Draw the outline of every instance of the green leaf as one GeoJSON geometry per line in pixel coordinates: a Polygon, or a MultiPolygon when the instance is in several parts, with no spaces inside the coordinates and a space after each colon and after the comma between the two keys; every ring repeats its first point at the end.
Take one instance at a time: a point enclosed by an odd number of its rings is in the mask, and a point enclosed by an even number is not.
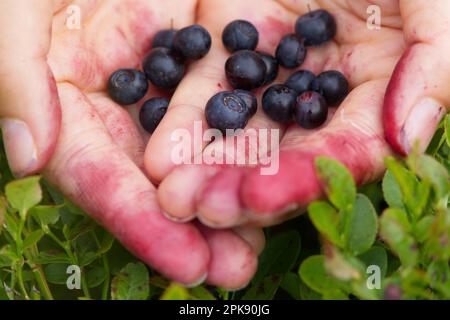
{"type": "Polygon", "coordinates": [[[94,288],[98,286],[104,282],[107,276],[105,268],[102,266],[96,266],[91,269],[87,271],[86,277],[87,281],[87,286],[90,288],[94,288]]]}
{"type": "Polygon", "coordinates": [[[418,255],[418,251],[414,239],[410,234],[411,230],[411,225],[408,220],[407,214],[403,210],[397,209],[386,209],[380,220],[380,235],[389,245],[392,250],[397,254],[404,266],[411,267],[417,263],[418,255]]]}
{"type": "Polygon", "coordinates": [[[36,206],[30,210],[30,213],[43,228],[47,227],[49,225],[53,225],[57,223],[60,217],[59,210],[60,210],[60,206],[36,206]]]}
{"type": "Polygon", "coordinates": [[[10,234],[13,238],[15,238],[18,232],[19,226],[15,219],[14,218],[11,214],[7,213],[4,218],[5,219],[5,223],[6,229],[10,234]]]}
{"type": "Polygon", "coordinates": [[[346,222],[344,234],[346,241],[346,248],[355,255],[361,254],[369,249],[375,241],[378,229],[377,220],[377,215],[369,199],[365,195],[358,194],[352,211],[343,214],[349,217],[344,218],[346,222]]]}
{"type": "Polygon", "coordinates": [[[108,252],[112,247],[114,243],[115,239],[111,234],[107,233],[105,233],[105,235],[102,240],[100,244],[100,247],[97,253],[98,255],[102,255],[108,252]]]}
{"type": "Polygon", "coordinates": [[[188,300],[189,296],[189,293],[187,289],[178,284],[174,283],[172,283],[165,291],[161,297],[160,299],[163,300],[179,301],[180,300],[188,300]]]}
{"type": "Polygon", "coordinates": [[[84,267],[90,264],[98,258],[98,256],[96,252],[93,252],[90,251],[83,253],[80,258],[80,267],[84,267]]]}
{"type": "Polygon", "coordinates": [[[343,292],[342,290],[336,289],[337,290],[333,290],[325,292],[323,296],[323,300],[349,300],[349,299],[348,295],[343,292]]]}
{"type": "Polygon", "coordinates": [[[279,287],[282,280],[282,276],[274,275],[273,276],[269,276],[265,278],[260,282],[250,288],[245,294],[242,298],[242,300],[272,300],[274,297],[279,287]]]}
{"type": "Polygon", "coordinates": [[[445,127],[446,139],[448,146],[450,146],[450,114],[446,116],[445,121],[445,127]]]}
{"type": "Polygon", "coordinates": [[[199,287],[192,288],[190,291],[193,298],[200,300],[216,300],[216,298],[214,296],[209,290],[202,286],[197,286],[199,287]]]}
{"type": "Polygon", "coordinates": [[[308,210],[311,221],[321,234],[322,234],[331,242],[339,247],[343,247],[343,242],[340,235],[339,230],[339,215],[335,209],[330,205],[327,202],[321,201],[315,202],[309,205],[308,210]]]}
{"type": "Polygon", "coordinates": [[[149,276],[147,267],[143,264],[139,262],[140,263],[131,263],[125,266],[116,277],[112,280],[111,287],[111,296],[113,300],[144,300],[148,299],[150,291],[149,280],[149,276]]]}
{"type": "Polygon", "coordinates": [[[292,298],[296,300],[300,300],[302,299],[301,294],[301,281],[300,277],[296,274],[291,272],[289,272],[284,275],[282,282],[280,283],[280,287],[284,290],[289,293],[292,298]]]}
{"type": "Polygon", "coordinates": [[[3,282],[0,278],[0,301],[9,300],[9,298],[6,292],[6,290],[4,286],[3,282]]]}
{"type": "Polygon", "coordinates": [[[343,284],[330,275],[328,273],[325,268],[325,256],[310,256],[301,264],[299,272],[301,278],[305,284],[313,290],[319,293],[325,293],[325,292],[338,289],[343,284]]]}
{"type": "Polygon", "coordinates": [[[44,251],[39,253],[35,260],[36,263],[45,265],[46,264],[60,264],[64,263],[66,264],[70,263],[70,260],[67,255],[63,252],[53,253],[55,252],[46,252],[44,251]]]}
{"type": "Polygon", "coordinates": [[[19,258],[16,253],[13,247],[9,245],[6,245],[0,248],[0,268],[11,268],[12,266],[19,258]]]}
{"type": "Polygon", "coordinates": [[[23,219],[28,210],[40,203],[42,196],[42,191],[39,182],[41,178],[39,177],[30,177],[23,179],[14,181],[7,184],[5,188],[5,193],[8,201],[12,207],[20,212],[23,219]]]}
{"type": "Polygon", "coordinates": [[[348,169],[346,167],[336,160],[324,157],[318,157],[315,162],[318,175],[324,186],[325,191],[332,204],[337,208],[341,210],[350,210],[356,198],[356,186],[352,176],[348,169]]]}
{"type": "Polygon", "coordinates": [[[299,233],[295,230],[291,230],[286,232],[280,233],[268,239],[267,242],[266,247],[260,257],[260,265],[258,271],[253,280],[253,283],[257,283],[269,275],[283,274],[291,270],[296,262],[299,256],[301,248],[301,241],[299,233]]]}
{"type": "Polygon", "coordinates": [[[26,237],[23,243],[23,249],[25,249],[34,245],[41,239],[44,235],[45,234],[43,230],[35,230],[26,237]]]}
{"type": "Polygon", "coordinates": [[[335,278],[344,281],[360,280],[363,278],[363,274],[365,270],[360,261],[351,256],[342,254],[339,250],[329,245],[325,250],[326,254],[325,259],[325,270],[331,275],[335,278]]]}
{"type": "Polygon", "coordinates": [[[435,220],[435,216],[425,216],[415,225],[414,232],[415,237],[419,243],[425,242],[429,237],[431,232],[432,232],[432,227],[435,220]]]}
{"type": "Polygon", "coordinates": [[[307,300],[305,301],[314,300],[322,300],[322,295],[319,293],[313,290],[309,287],[300,279],[300,292],[301,300],[307,300]]]}
{"type": "Polygon", "coordinates": [[[432,186],[438,200],[447,200],[449,195],[450,184],[449,179],[449,175],[447,171],[441,164],[431,157],[427,155],[420,155],[413,161],[408,162],[412,168],[422,180],[428,181],[432,186]]]}
{"type": "Polygon", "coordinates": [[[403,198],[401,190],[392,172],[388,170],[385,175],[382,184],[384,198],[388,204],[392,208],[397,208],[404,209],[404,205],[402,199],[403,198]]]}
{"type": "Polygon", "coordinates": [[[68,277],[67,270],[69,264],[52,263],[45,266],[44,270],[46,278],[49,283],[60,285],[65,285],[67,282],[68,277]]]}
{"type": "Polygon", "coordinates": [[[370,249],[364,253],[357,257],[365,264],[366,267],[373,266],[377,266],[379,267],[381,271],[381,275],[384,279],[387,273],[388,263],[388,258],[386,250],[382,247],[378,246],[375,246],[370,249]]]}

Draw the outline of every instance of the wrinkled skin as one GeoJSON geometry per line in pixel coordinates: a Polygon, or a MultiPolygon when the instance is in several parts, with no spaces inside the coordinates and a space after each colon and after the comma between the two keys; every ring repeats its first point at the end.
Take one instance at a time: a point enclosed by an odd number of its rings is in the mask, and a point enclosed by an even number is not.
{"type": "MultiPolygon", "coordinates": [[[[359,183],[365,183],[379,177],[384,170],[381,158],[391,153],[384,136],[396,150],[404,154],[409,151],[413,138],[422,138],[422,146],[427,143],[449,98],[443,87],[450,75],[448,63],[449,50],[447,37],[449,1],[402,0],[401,17],[398,0],[370,1],[381,5],[385,16],[383,30],[369,32],[365,26],[365,10],[369,2],[347,0],[310,1],[313,9],[320,5],[337,16],[340,31],[335,43],[311,50],[304,67],[317,72],[327,69],[341,69],[349,79],[354,90],[323,130],[305,131],[295,128],[283,128],[282,148],[279,173],[274,176],[259,176],[259,170],[194,166],[175,167],[169,157],[173,145],[169,135],[174,129],[185,128],[192,130],[193,120],[204,120],[203,109],[210,96],[227,87],[222,70],[227,54],[221,46],[220,35],[225,24],[236,18],[249,19],[256,24],[261,33],[260,49],[272,52],[282,35],[292,31],[296,16],[307,11],[306,1],[234,0],[170,0],[137,0],[73,1],[82,8],[83,28],[77,31],[65,28],[65,8],[71,1],[53,1],[1,0],[0,5],[0,117],[9,163],[16,175],[23,176],[43,170],[46,178],[106,227],[140,258],[174,280],[191,284],[203,279],[206,273],[208,283],[234,289],[244,286],[255,272],[257,256],[265,242],[260,230],[250,228],[216,231],[197,224],[175,224],[164,219],[157,204],[155,187],[142,172],[146,138],[133,122],[138,106],[131,107],[131,115],[106,97],[105,88],[107,78],[116,68],[137,66],[157,29],[169,27],[171,18],[177,28],[198,22],[213,34],[213,48],[206,58],[191,65],[188,74],[173,97],[168,115],[151,140],[145,153],[145,167],[153,182],[164,181],[158,192],[158,198],[167,215],[178,222],[188,220],[197,215],[208,226],[225,227],[249,224],[267,225],[286,220],[285,208],[305,205],[322,194],[312,167],[313,158],[319,154],[334,156],[349,166],[359,183]],[[419,110],[411,113],[412,106],[423,97],[434,99],[419,110]],[[392,75],[390,86],[384,103],[384,93],[392,75]],[[401,63],[393,75],[393,70],[400,58],[401,63]],[[26,125],[33,137],[26,136],[26,125]]],[[[259,113],[248,126],[255,128],[280,128],[259,113]]],[[[283,73],[279,79],[284,80],[288,73],[283,73]]]]}
{"type": "MultiPolygon", "coordinates": [[[[145,165],[152,178],[162,182],[158,192],[158,199],[166,213],[176,219],[188,220],[197,217],[206,225],[217,229],[250,224],[264,226],[276,224],[302,212],[309,203],[324,195],[314,169],[314,159],[321,155],[333,157],[347,165],[359,185],[379,179],[385,170],[383,159],[395,151],[403,155],[408,154],[418,139],[423,151],[429,142],[450,101],[447,85],[450,75],[450,19],[450,2],[445,0],[424,1],[420,0],[378,0],[364,1],[340,0],[306,1],[294,0],[264,1],[217,0],[200,2],[198,21],[215,35],[213,49],[206,59],[193,66],[175,94],[167,115],[147,147],[145,165]],[[344,73],[350,82],[352,92],[321,129],[308,131],[295,126],[283,127],[271,121],[260,111],[250,122],[247,129],[276,128],[281,130],[279,173],[271,176],[260,175],[260,167],[244,167],[185,165],[175,167],[171,158],[172,148],[180,142],[169,139],[173,130],[180,127],[192,131],[194,120],[203,121],[203,109],[209,97],[227,86],[222,67],[228,56],[220,41],[220,33],[226,23],[237,18],[248,19],[256,25],[261,34],[259,49],[273,53],[282,35],[292,31],[296,17],[308,11],[308,2],[313,10],[319,7],[329,10],[337,19],[338,31],[335,41],[319,48],[310,49],[303,68],[319,73],[325,70],[336,69],[344,73]],[[367,9],[371,3],[382,7],[382,30],[370,30],[366,27],[367,9]],[[160,150],[158,158],[150,156],[160,150]]],[[[204,145],[203,154],[224,153],[233,158],[230,151],[223,147],[223,141],[216,139],[212,144],[204,145]]],[[[284,71],[277,81],[284,81],[289,73],[284,71]]]]}
{"type": "MultiPolygon", "coordinates": [[[[152,38],[158,30],[169,27],[172,19],[176,28],[194,23],[196,2],[187,0],[172,1],[158,0],[56,1],[2,0],[0,4],[1,39],[0,44],[0,111],[4,139],[10,165],[16,176],[23,176],[42,171],[47,179],[112,233],[137,256],[172,279],[192,286],[206,279],[208,283],[230,289],[236,289],[246,285],[256,271],[257,257],[264,244],[264,236],[261,230],[249,228],[238,228],[233,231],[216,231],[192,224],[178,224],[170,221],[163,216],[156,200],[156,189],[143,172],[145,143],[148,138],[134,121],[139,106],[131,106],[131,114],[111,101],[105,92],[109,75],[118,68],[139,66],[144,54],[149,50],[152,38]],[[79,31],[66,28],[67,8],[71,3],[81,7],[82,27],[79,31]],[[27,125],[32,137],[26,134],[27,125]]],[[[153,95],[159,94],[152,87],[150,91],[153,95]]]]}

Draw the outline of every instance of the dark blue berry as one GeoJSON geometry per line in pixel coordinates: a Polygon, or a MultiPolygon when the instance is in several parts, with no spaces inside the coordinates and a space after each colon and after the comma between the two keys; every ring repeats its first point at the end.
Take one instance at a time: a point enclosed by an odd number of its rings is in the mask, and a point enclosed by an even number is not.
{"type": "Polygon", "coordinates": [[[212,43],[211,37],[209,33],[206,29],[199,25],[193,25],[182,29],[177,32],[174,38],[174,49],[181,53],[185,58],[193,60],[197,60],[202,58],[207,55],[211,47],[212,43]]]}
{"type": "Polygon", "coordinates": [[[227,129],[233,130],[242,129],[246,126],[250,117],[250,112],[245,101],[238,96],[238,95],[231,92],[220,92],[211,98],[206,105],[205,114],[207,122],[211,128],[217,129],[226,134],[227,129]]]}
{"type": "Polygon", "coordinates": [[[154,37],[152,44],[152,48],[162,47],[170,49],[173,49],[173,43],[175,35],[177,31],[178,30],[172,29],[166,29],[158,32],[154,37]]]}
{"type": "Polygon", "coordinates": [[[144,129],[148,132],[152,134],[154,132],[166,113],[169,105],[169,100],[165,98],[152,98],[144,103],[140,111],[139,118],[141,124],[144,129]]]}
{"type": "Polygon", "coordinates": [[[264,85],[267,85],[271,83],[277,78],[279,70],[279,67],[277,59],[271,55],[267,53],[258,51],[257,53],[261,58],[262,59],[266,66],[266,73],[264,83],[264,85]]]}
{"type": "Polygon", "coordinates": [[[291,121],[296,100],[297,95],[296,95],[295,91],[284,85],[277,84],[270,87],[264,92],[262,103],[263,109],[268,117],[274,121],[282,123],[286,123],[291,121]]]}
{"type": "Polygon", "coordinates": [[[130,69],[122,69],[117,71],[112,74],[109,80],[108,87],[108,91],[110,96],[112,100],[121,105],[128,105],[135,104],[145,96],[148,90],[148,83],[146,78],[144,74],[138,70],[130,69]]]}
{"type": "Polygon", "coordinates": [[[314,74],[311,72],[307,70],[299,70],[290,76],[285,83],[285,85],[294,90],[299,95],[307,91],[308,91],[312,90],[312,86],[313,82],[316,78],[314,74]]]}
{"type": "Polygon", "coordinates": [[[327,119],[328,115],[328,107],[325,100],[318,92],[308,91],[299,96],[296,103],[294,112],[294,116],[296,121],[302,128],[309,129],[314,129],[319,127],[325,123],[327,119]]]}
{"type": "Polygon", "coordinates": [[[222,34],[222,40],[225,47],[228,51],[232,53],[241,50],[254,50],[257,46],[259,39],[259,34],[257,30],[254,25],[247,21],[241,20],[235,20],[226,26],[222,34]]]}
{"type": "Polygon", "coordinates": [[[226,74],[228,81],[232,87],[237,89],[252,90],[258,88],[264,84],[266,73],[266,66],[264,62],[258,54],[252,51],[246,50],[235,52],[227,61],[225,67],[226,74]]]}
{"type": "Polygon", "coordinates": [[[276,50],[276,57],[280,65],[286,68],[295,68],[301,65],[304,61],[306,57],[307,51],[302,41],[301,41],[293,34],[289,34],[284,36],[281,41],[276,50]]]}
{"type": "Polygon", "coordinates": [[[325,99],[330,106],[335,106],[340,104],[347,96],[349,92],[349,84],[347,80],[343,74],[338,71],[335,71],[326,71],[320,74],[317,78],[313,85],[313,90],[319,92],[325,99]]]}
{"type": "Polygon", "coordinates": [[[318,10],[312,11],[298,18],[295,27],[297,37],[304,39],[306,46],[317,46],[329,41],[335,37],[337,29],[336,22],[334,18],[330,13],[325,10],[320,9],[318,10]]]}
{"type": "Polygon", "coordinates": [[[180,83],[184,76],[185,72],[185,67],[183,59],[178,53],[166,48],[155,48],[146,56],[143,62],[143,69],[149,81],[158,88],[169,89],[173,89],[180,83]]]}
{"type": "Polygon", "coordinates": [[[249,109],[250,115],[252,116],[256,114],[258,108],[258,104],[257,99],[251,92],[244,90],[237,89],[232,92],[234,93],[240,97],[246,104],[249,109]]]}

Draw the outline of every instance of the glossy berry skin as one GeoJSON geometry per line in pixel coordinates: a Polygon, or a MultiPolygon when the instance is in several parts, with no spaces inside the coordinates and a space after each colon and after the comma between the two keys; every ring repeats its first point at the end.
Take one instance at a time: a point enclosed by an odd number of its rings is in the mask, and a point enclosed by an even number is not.
{"type": "Polygon", "coordinates": [[[177,32],[174,38],[174,49],[182,54],[185,58],[193,60],[197,60],[202,58],[207,55],[210,49],[212,44],[212,40],[210,34],[206,29],[201,26],[196,24],[182,29],[177,32]]]}
{"type": "Polygon", "coordinates": [[[322,9],[312,11],[298,18],[296,22],[295,28],[297,37],[304,39],[306,46],[318,46],[329,41],[335,37],[337,31],[337,27],[336,22],[334,18],[330,13],[322,9]]]}
{"type": "Polygon", "coordinates": [[[206,105],[205,114],[207,122],[211,128],[217,129],[225,134],[227,129],[237,130],[238,129],[243,129],[247,124],[250,117],[250,113],[246,103],[238,95],[231,92],[220,92],[211,98],[206,105]]]}
{"type": "Polygon", "coordinates": [[[299,95],[307,91],[311,91],[313,83],[316,78],[316,76],[311,72],[307,70],[300,70],[294,73],[286,80],[285,85],[294,90],[299,95]]]}
{"type": "Polygon", "coordinates": [[[184,76],[185,72],[185,65],[182,57],[172,50],[165,48],[155,48],[146,56],[143,62],[143,69],[148,80],[154,85],[159,88],[166,89],[173,89],[180,83],[184,76]]]}
{"type": "Polygon", "coordinates": [[[158,32],[154,37],[152,44],[152,48],[156,48],[161,47],[171,49],[173,49],[173,43],[175,35],[177,31],[178,30],[172,29],[166,29],[158,32]]]}
{"type": "Polygon", "coordinates": [[[296,101],[297,96],[295,91],[284,85],[278,85],[280,84],[271,86],[267,89],[263,96],[262,105],[264,111],[269,118],[276,122],[283,123],[287,123],[291,121],[294,108],[296,101]]]}
{"type": "Polygon", "coordinates": [[[325,100],[318,92],[308,91],[299,96],[297,99],[294,110],[294,117],[296,121],[302,128],[307,129],[315,129],[319,127],[325,123],[327,119],[328,115],[328,107],[325,100]]]}
{"type": "Polygon", "coordinates": [[[257,29],[250,22],[243,20],[235,20],[226,26],[222,34],[222,41],[225,47],[229,52],[233,53],[240,50],[253,50],[257,47],[259,39],[259,33],[257,29]]]}
{"type": "Polygon", "coordinates": [[[302,65],[306,57],[307,51],[302,41],[301,41],[293,34],[289,34],[284,36],[281,41],[276,50],[276,57],[280,65],[286,68],[292,69],[302,65]]]}
{"type": "Polygon", "coordinates": [[[154,132],[166,113],[169,105],[169,100],[165,98],[152,98],[144,103],[140,111],[139,115],[139,119],[142,126],[145,130],[151,134],[154,132]]]}
{"type": "Polygon", "coordinates": [[[121,105],[131,105],[136,103],[143,98],[146,94],[148,90],[148,82],[146,78],[144,73],[134,69],[120,69],[112,74],[109,80],[108,85],[108,89],[109,95],[113,101],[121,105]]]}
{"type": "Polygon", "coordinates": [[[320,74],[317,78],[313,85],[313,89],[321,94],[325,99],[329,106],[334,106],[339,105],[347,96],[349,93],[349,84],[347,80],[343,74],[338,71],[330,70],[332,71],[326,71],[320,74]]]}
{"type": "Polygon", "coordinates": [[[261,58],[265,64],[266,66],[266,74],[265,76],[264,85],[267,85],[271,83],[278,77],[279,67],[277,59],[271,55],[267,53],[258,51],[257,53],[261,58]]]}
{"type": "Polygon", "coordinates": [[[235,53],[228,59],[225,65],[225,70],[228,81],[231,86],[236,89],[251,90],[258,88],[264,84],[266,73],[266,65],[257,53],[247,50],[243,50],[235,53]]]}
{"type": "Polygon", "coordinates": [[[257,97],[250,92],[245,90],[237,89],[232,92],[234,93],[240,97],[246,104],[249,109],[250,115],[252,116],[256,114],[258,107],[257,97]]]}

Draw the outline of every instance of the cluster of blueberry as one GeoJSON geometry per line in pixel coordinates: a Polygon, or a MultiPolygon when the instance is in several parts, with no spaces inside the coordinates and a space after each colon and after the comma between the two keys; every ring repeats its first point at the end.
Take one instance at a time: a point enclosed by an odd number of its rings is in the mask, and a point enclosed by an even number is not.
{"type": "MultiPolygon", "coordinates": [[[[169,29],[160,31],[155,36],[152,45],[152,49],[143,60],[142,67],[144,72],[134,69],[121,69],[113,73],[109,79],[108,90],[111,98],[117,103],[121,105],[132,105],[144,98],[148,90],[148,80],[157,88],[170,90],[175,89],[184,77],[186,68],[186,61],[191,60],[198,60],[204,57],[209,51],[211,47],[211,37],[207,30],[199,25],[193,25],[179,30],[169,29]]],[[[144,129],[150,133],[153,133],[166,113],[169,104],[169,100],[165,98],[152,98],[144,103],[141,109],[139,118],[144,129]]]]}
{"type": "MultiPolygon", "coordinates": [[[[244,128],[250,119],[256,112],[258,106],[256,99],[250,91],[272,83],[277,78],[279,66],[290,69],[299,67],[305,61],[308,46],[319,46],[333,39],[337,29],[335,20],[331,14],[324,10],[314,10],[298,18],[295,27],[295,33],[284,36],[277,47],[275,57],[267,53],[254,51],[257,46],[259,39],[258,31],[250,22],[239,20],[232,22],[224,29],[222,37],[223,44],[232,55],[226,62],[225,71],[228,82],[236,91],[219,92],[208,101],[206,108],[206,118],[210,127],[218,129],[225,133],[228,128],[234,130],[244,128]]],[[[276,84],[268,88],[263,95],[262,106],[266,115],[274,121],[282,123],[288,123],[294,119],[302,127],[306,129],[313,129],[321,126],[326,121],[328,114],[328,106],[338,106],[349,93],[349,85],[345,77],[339,71],[326,71],[316,77],[312,72],[305,70],[296,71],[284,84],[276,84]]]]}

